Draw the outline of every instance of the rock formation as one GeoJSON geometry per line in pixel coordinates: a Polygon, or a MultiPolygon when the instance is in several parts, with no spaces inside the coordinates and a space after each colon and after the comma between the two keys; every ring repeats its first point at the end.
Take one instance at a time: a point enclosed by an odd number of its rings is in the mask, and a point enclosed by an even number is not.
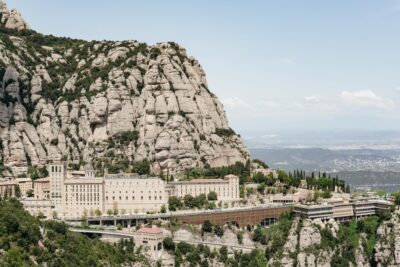
{"type": "Polygon", "coordinates": [[[18,11],[14,9],[10,11],[8,10],[7,5],[4,1],[0,0],[0,24],[4,25],[4,27],[8,29],[19,30],[29,29],[29,25],[24,21],[21,15],[18,11]]]}
{"type": "Polygon", "coordinates": [[[29,28],[17,11],[9,12],[5,3],[0,2],[1,27],[9,29],[0,33],[0,114],[1,158],[6,174],[12,173],[16,175],[26,172],[28,165],[42,165],[49,161],[58,160],[80,163],[94,160],[96,168],[108,163],[130,163],[147,159],[151,162],[152,171],[175,173],[194,167],[231,165],[238,161],[245,162],[249,155],[239,136],[230,129],[222,104],[209,90],[204,70],[195,58],[187,56],[185,49],[174,43],[160,43],[152,46],[136,41],[94,41],[90,42],[44,35],[28,30],[29,34],[21,34],[20,30],[29,28]]]}
{"type": "Polygon", "coordinates": [[[385,222],[380,225],[377,231],[378,241],[375,247],[375,259],[378,267],[389,267],[400,266],[400,221],[399,217],[400,215],[400,211],[396,210],[394,214],[390,220],[385,222]]]}

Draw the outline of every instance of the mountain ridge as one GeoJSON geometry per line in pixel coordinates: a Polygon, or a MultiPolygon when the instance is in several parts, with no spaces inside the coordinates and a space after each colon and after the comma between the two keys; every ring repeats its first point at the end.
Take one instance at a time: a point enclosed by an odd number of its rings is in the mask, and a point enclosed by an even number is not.
{"type": "Polygon", "coordinates": [[[173,42],[156,44],[152,46],[136,41],[84,41],[62,37],[46,36],[31,30],[16,10],[9,12],[4,2],[0,3],[1,16],[0,37],[0,128],[3,176],[20,175],[26,172],[29,166],[43,166],[46,162],[64,160],[77,164],[92,161],[98,170],[107,167],[125,171],[133,162],[149,160],[153,173],[178,173],[192,167],[215,167],[231,165],[239,161],[244,163],[249,157],[249,153],[238,135],[230,129],[222,104],[209,90],[204,71],[196,59],[187,55],[184,48],[173,42]]]}

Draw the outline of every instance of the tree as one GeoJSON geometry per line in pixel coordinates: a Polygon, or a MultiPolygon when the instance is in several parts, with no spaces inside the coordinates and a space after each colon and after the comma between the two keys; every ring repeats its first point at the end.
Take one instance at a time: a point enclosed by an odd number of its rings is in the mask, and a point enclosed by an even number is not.
{"type": "Polygon", "coordinates": [[[210,191],[207,196],[207,199],[210,201],[214,201],[218,200],[218,197],[216,192],[212,191],[210,191]]]}
{"type": "Polygon", "coordinates": [[[111,216],[112,214],[113,216],[113,210],[109,209],[108,211],[107,209],[107,215],[111,216]]]}
{"type": "Polygon", "coordinates": [[[214,233],[219,237],[222,237],[224,233],[224,231],[222,227],[218,225],[216,225],[214,229],[214,233]]]}
{"type": "Polygon", "coordinates": [[[241,231],[240,230],[237,234],[238,243],[241,244],[243,244],[243,232],[241,231]]]}
{"type": "Polygon", "coordinates": [[[163,205],[162,204],[160,212],[162,213],[166,213],[166,207],[167,206],[163,205]]]}
{"type": "Polygon", "coordinates": [[[266,182],[266,178],[265,175],[259,172],[258,172],[254,174],[252,178],[254,182],[258,183],[262,184],[260,183],[264,183],[266,182]]]}
{"type": "Polygon", "coordinates": [[[21,196],[21,190],[19,185],[16,185],[15,188],[15,196],[18,198],[22,197],[21,196]]]}
{"type": "Polygon", "coordinates": [[[95,215],[97,216],[101,216],[102,214],[102,212],[98,209],[95,210],[95,215]]]}
{"type": "Polygon", "coordinates": [[[168,204],[169,206],[169,210],[174,211],[181,209],[182,205],[182,203],[179,198],[175,197],[176,196],[173,196],[169,197],[168,204]]]}
{"type": "Polygon", "coordinates": [[[249,266],[260,267],[267,267],[267,261],[265,257],[263,252],[260,250],[253,250],[250,255],[251,255],[251,260],[249,264],[249,266]]]}
{"type": "Polygon", "coordinates": [[[186,242],[179,242],[177,245],[177,249],[184,255],[185,255],[191,251],[192,250],[192,246],[186,242]]]}
{"type": "Polygon", "coordinates": [[[265,169],[269,169],[269,167],[266,163],[261,160],[257,159],[254,159],[253,162],[259,165],[263,168],[265,169]]]}
{"type": "Polygon", "coordinates": [[[176,246],[175,247],[175,243],[174,243],[172,238],[168,237],[165,237],[163,241],[163,245],[164,249],[168,250],[169,251],[174,251],[176,246]]]}
{"type": "Polygon", "coordinates": [[[393,198],[394,196],[394,201],[395,205],[400,205],[400,192],[394,192],[396,193],[392,193],[393,198]]]}
{"type": "Polygon", "coordinates": [[[260,194],[264,194],[265,190],[265,184],[260,184],[259,186],[258,184],[257,190],[260,194]]]}
{"type": "Polygon", "coordinates": [[[383,198],[384,197],[388,194],[384,191],[383,191],[380,190],[376,192],[376,195],[383,198]]]}
{"type": "Polygon", "coordinates": [[[210,232],[208,233],[212,232],[213,225],[212,224],[209,220],[207,220],[203,222],[202,229],[203,232],[210,232]]]}
{"type": "Polygon", "coordinates": [[[245,196],[245,187],[242,185],[240,185],[239,189],[240,187],[240,198],[244,198],[245,196]]]}
{"type": "Polygon", "coordinates": [[[201,194],[197,196],[196,196],[194,200],[194,204],[197,208],[201,208],[206,204],[207,200],[207,198],[205,194],[201,194]]]}
{"type": "Polygon", "coordinates": [[[193,208],[194,206],[194,197],[191,195],[185,195],[184,198],[184,205],[189,208],[193,208]]]}
{"type": "Polygon", "coordinates": [[[323,198],[330,198],[332,196],[331,192],[327,190],[328,191],[323,191],[321,195],[323,198]]]}
{"type": "Polygon", "coordinates": [[[227,261],[228,257],[228,251],[226,246],[222,246],[219,250],[219,257],[220,261],[225,263],[227,261]]]}
{"type": "Polygon", "coordinates": [[[118,215],[118,204],[119,203],[115,202],[113,204],[113,215],[118,215]]]}
{"type": "Polygon", "coordinates": [[[32,189],[29,189],[26,194],[27,194],[27,197],[33,197],[34,195],[34,193],[32,189]]]}
{"type": "Polygon", "coordinates": [[[262,227],[258,226],[257,227],[254,232],[253,237],[253,241],[260,242],[264,240],[265,240],[266,235],[265,231],[262,227]]]}
{"type": "Polygon", "coordinates": [[[150,167],[150,162],[146,159],[142,160],[144,161],[135,162],[133,166],[133,171],[141,175],[150,174],[151,166],[150,167]]]}

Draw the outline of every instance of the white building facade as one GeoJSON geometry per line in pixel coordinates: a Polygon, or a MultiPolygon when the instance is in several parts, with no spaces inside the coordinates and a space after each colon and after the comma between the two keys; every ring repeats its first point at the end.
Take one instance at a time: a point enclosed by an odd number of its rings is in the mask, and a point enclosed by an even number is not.
{"type": "Polygon", "coordinates": [[[214,192],[217,194],[218,200],[228,201],[233,200],[237,200],[240,198],[239,181],[239,177],[232,175],[228,175],[221,179],[196,179],[188,181],[182,181],[172,182],[168,184],[169,190],[171,195],[182,198],[187,195],[197,196],[201,194],[205,194],[207,196],[210,192],[214,192]]]}
{"type": "Polygon", "coordinates": [[[66,163],[56,164],[53,163],[48,166],[49,179],[50,191],[50,198],[52,202],[52,204],[54,208],[54,212],[60,217],[63,212],[63,198],[64,186],[64,182],[66,175],[66,163]]]}
{"type": "MultiPolygon", "coordinates": [[[[65,163],[48,165],[49,177],[34,182],[34,199],[39,200],[50,199],[53,211],[53,215],[59,218],[80,218],[86,216],[91,216],[105,214],[112,214],[117,215],[142,213],[151,212],[159,212],[163,205],[167,206],[169,196],[183,197],[187,195],[197,196],[201,194],[207,195],[212,191],[216,193],[219,200],[236,200],[240,198],[239,189],[239,177],[232,175],[228,175],[221,179],[197,179],[189,181],[185,181],[173,182],[168,184],[159,178],[155,177],[140,176],[135,174],[107,174],[103,177],[95,177],[95,173],[93,169],[89,164],[84,171],[67,171],[65,163]]],[[[30,202],[30,209],[34,210],[33,204],[44,204],[37,202],[30,202]]]]}
{"type": "Polygon", "coordinates": [[[66,217],[69,218],[74,217],[89,216],[93,216],[97,213],[103,213],[104,209],[104,180],[101,178],[88,178],[80,178],[66,179],[64,183],[64,191],[63,206],[62,217],[66,217]]]}
{"type": "Polygon", "coordinates": [[[168,201],[168,196],[165,187],[165,182],[159,178],[153,177],[147,178],[138,176],[134,177],[126,174],[117,174],[113,175],[111,174],[105,176],[104,191],[105,189],[105,211],[118,211],[119,214],[130,214],[148,212],[157,212],[161,210],[162,205],[166,205],[168,201]]]}

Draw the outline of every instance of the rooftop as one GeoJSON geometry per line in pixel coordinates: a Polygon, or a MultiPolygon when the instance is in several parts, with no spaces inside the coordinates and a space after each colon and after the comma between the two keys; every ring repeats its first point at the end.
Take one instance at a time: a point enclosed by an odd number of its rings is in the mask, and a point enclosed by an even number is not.
{"type": "Polygon", "coordinates": [[[35,183],[40,183],[49,182],[49,177],[44,177],[46,178],[42,178],[34,180],[35,183]]]}
{"type": "Polygon", "coordinates": [[[103,179],[99,178],[74,178],[70,179],[66,179],[64,183],[65,184],[99,184],[103,183],[103,179]]]}
{"type": "Polygon", "coordinates": [[[2,181],[1,183],[0,181],[0,186],[17,185],[15,184],[17,184],[16,181],[2,181]]]}
{"type": "Polygon", "coordinates": [[[16,181],[19,182],[32,182],[32,179],[30,178],[16,178],[16,181]]]}
{"type": "Polygon", "coordinates": [[[134,173],[120,173],[118,174],[109,174],[105,175],[105,179],[140,179],[149,179],[153,178],[154,179],[158,177],[149,177],[146,175],[141,175],[134,173]]]}
{"type": "Polygon", "coordinates": [[[194,180],[189,180],[179,181],[171,182],[171,184],[195,184],[202,183],[206,184],[207,183],[227,183],[227,181],[222,179],[192,179],[194,180]]]}
{"type": "Polygon", "coordinates": [[[155,234],[163,233],[162,232],[160,228],[139,228],[141,229],[137,230],[137,233],[155,234]]]}

